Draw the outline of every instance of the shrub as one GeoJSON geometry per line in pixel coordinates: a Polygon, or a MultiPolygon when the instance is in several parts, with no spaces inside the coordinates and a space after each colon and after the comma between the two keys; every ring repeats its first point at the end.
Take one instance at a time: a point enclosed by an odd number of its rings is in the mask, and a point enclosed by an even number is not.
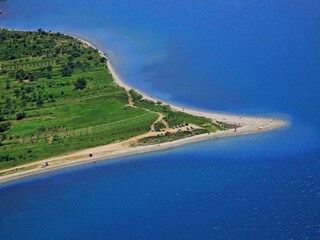
{"type": "Polygon", "coordinates": [[[0,123],[0,133],[4,132],[10,128],[11,127],[11,123],[9,122],[2,122],[4,123],[0,123]]]}
{"type": "Polygon", "coordinates": [[[83,78],[78,78],[76,82],[74,84],[76,90],[81,90],[85,88],[86,88],[87,83],[85,79],[83,78]]]}
{"type": "Polygon", "coordinates": [[[16,115],[16,119],[19,120],[20,120],[26,117],[26,116],[25,112],[20,112],[16,115]]]}
{"type": "Polygon", "coordinates": [[[61,71],[62,76],[65,77],[71,76],[72,72],[72,68],[67,64],[64,64],[60,67],[62,68],[61,71]]]}
{"type": "Polygon", "coordinates": [[[165,129],[166,127],[161,121],[159,122],[157,122],[154,127],[156,131],[158,131],[162,129],[165,129]]]}

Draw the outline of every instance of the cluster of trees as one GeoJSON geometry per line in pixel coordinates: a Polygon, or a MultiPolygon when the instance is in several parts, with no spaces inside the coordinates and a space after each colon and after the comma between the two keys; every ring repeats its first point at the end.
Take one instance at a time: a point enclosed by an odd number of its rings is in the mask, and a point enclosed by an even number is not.
{"type": "Polygon", "coordinates": [[[16,71],[13,71],[9,72],[9,77],[11,77],[15,78],[15,80],[19,81],[28,80],[32,81],[36,80],[36,76],[35,76],[34,72],[28,71],[22,70],[24,69],[20,69],[16,71]]]}
{"type": "MultiPolygon", "coordinates": [[[[52,65],[42,66],[37,69],[31,70],[17,69],[19,70],[6,70],[1,73],[8,73],[8,76],[18,81],[22,81],[26,80],[33,81],[40,79],[38,78],[42,78],[51,79],[53,76],[53,71],[52,73],[53,68],[52,65]]],[[[60,65],[61,69],[60,72],[62,77],[67,77],[71,76],[74,70],[77,69],[84,71],[90,69],[90,64],[89,62],[85,62],[75,61],[77,62],[68,61],[68,62],[60,65]]],[[[8,79],[7,82],[6,89],[10,89],[10,83],[8,79]]]]}
{"type": "Polygon", "coordinates": [[[10,31],[4,29],[0,29],[0,46],[2,51],[0,53],[0,60],[12,60],[27,56],[37,56],[41,55],[48,54],[51,49],[55,47],[55,41],[47,41],[49,32],[44,34],[40,34],[33,32],[28,32],[22,33],[10,31]],[[23,46],[23,48],[20,47],[23,46]]]}
{"type": "Polygon", "coordinates": [[[5,115],[7,119],[13,119],[14,117],[13,115],[17,113],[17,111],[19,115],[14,116],[17,120],[21,119],[25,117],[19,113],[23,112],[24,109],[28,109],[30,106],[34,106],[41,107],[45,103],[50,103],[55,102],[56,96],[52,93],[47,93],[43,86],[38,85],[37,87],[25,85],[23,85],[19,88],[14,88],[12,96],[2,97],[0,95],[0,122],[5,120],[5,115]],[[28,103],[31,104],[32,105],[28,105],[28,103]]]}
{"type": "Polygon", "coordinates": [[[90,69],[90,67],[91,67],[89,62],[82,62],[78,61],[72,62],[73,61],[68,61],[68,62],[61,65],[61,74],[64,78],[65,77],[71,76],[75,69],[80,69],[78,70],[85,71],[90,69]]]}
{"type": "Polygon", "coordinates": [[[9,31],[5,29],[0,29],[0,47],[2,51],[0,53],[0,61],[4,60],[13,60],[28,56],[35,57],[44,55],[54,57],[60,54],[66,54],[70,55],[70,61],[88,51],[82,47],[80,42],[71,42],[70,40],[68,44],[57,44],[56,41],[67,40],[73,39],[69,36],[67,36],[60,33],[54,34],[40,29],[36,32],[21,32],[9,31]]]}
{"type": "Polygon", "coordinates": [[[74,68],[75,68],[74,64],[71,62],[67,62],[69,63],[63,64],[61,66],[61,74],[63,77],[67,77],[71,76],[72,73],[74,68]]]}
{"type": "MultiPolygon", "coordinates": [[[[6,162],[10,161],[15,160],[15,158],[11,156],[6,154],[4,155],[1,154],[0,157],[0,162],[6,162]]],[[[0,141],[0,146],[2,144],[0,141]]]]}
{"type": "Polygon", "coordinates": [[[35,70],[29,70],[29,71],[21,69],[14,71],[9,71],[8,74],[9,77],[13,78],[18,81],[28,80],[32,81],[36,80],[40,78],[46,78],[51,79],[52,77],[52,66],[50,65],[45,67],[40,67],[39,69],[35,70]]]}

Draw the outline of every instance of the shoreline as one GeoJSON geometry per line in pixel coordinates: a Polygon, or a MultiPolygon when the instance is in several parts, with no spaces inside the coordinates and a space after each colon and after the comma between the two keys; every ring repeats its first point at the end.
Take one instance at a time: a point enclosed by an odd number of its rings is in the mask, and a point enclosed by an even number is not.
{"type": "MultiPolygon", "coordinates": [[[[72,166],[88,163],[93,163],[97,161],[113,159],[130,155],[163,150],[195,142],[211,139],[215,139],[225,137],[237,136],[268,131],[289,125],[289,122],[277,119],[236,115],[202,111],[195,109],[184,108],[174,104],[164,102],[162,103],[170,106],[174,110],[208,118],[212,120],[226,123],[239,125],[236,132],[232,129],[207,134],[203,134],[174,141],[153,145],[134,147],[130,146],[138,139],[145,137],[147,134],[141,135],[124,141],[87,149],[77,151],[67,154],[42,160],[0,171],[0,175],[6,173],[6,175],[0,176],[0,184],[33,175],[40,174],[72,166]],[[48,167],[41,168],[42,164],[46,162],[50,163],[48,167]],[[93,157],[87,157],[93,153],[93,157]]],[[[75,33],[61,33],[68,35],[97,50],[101,56],[107,59],[107,69],[112,76],[116,84],[124,88],[128,91],[133,88],[125,83],[121,78],[112,65],[106,53],[99,49],[92,43],[74,35],[75,33]]],[[[145,99],[157,102],[158,100],[136,89],[145,99]]]]}
{"type": "MultiPolygon", "coordinates": [[[[248,116],[240,114],[236,114],[222,113],[208,111],[191,108],[185,108],[176,104],[167,102],[160,100],[163,104],[168,105],[174,110],[183,112],[198,116],[202,116],[214,120],[231,124],[242,124],[246,125],[250,122],[252,124],[256,124],[261,125],[258,122],[262,120],[266,125],[275,125],[272,122],[276,123],[277,122],[287,126],[288,122],[278,119],[274,119],[265,117],[253,116],[248,116]],[[271,124],[266,123],[269,121],[272,121],[271,124]]],[[[124,88],[128,91],[133,89],[143,96],[143,98],[149,100],[156,102],[159,100],[153,97],[142,91],[135,89],[123,81],[113,66],[108,57],[108,55],[98,48],[92,43],[75,35],[81,35],[77,33],[64,33],[70,36],[93,48],[97,50],[101,56],[107,59],[107,66],[109,71],[113,77],[114,81],[120,86],[124,88]]],[[[270,128],[277,128],[276,126],[270,128]]]]}
{"type": "MultiPolygon", "coordinates": [[[[76,166],[83,164],[95,164],[95,162],[100,161],[112,160],[117,158],[140,154],[166,150],[177,147],[207,140],[215,140],[226,137],[234,137],[258,133],[260,133],[254,130],[250,131],[248,130],[240,132],[236,132],[232,129],[206,134],[202,134],[174,141],[151,145],[134,147],[130,146],[131,139],[121,142],[90,148],[59,156],[46,159],[0,171],[0,173],[16,169],[17,172],[8,174],[0,177],[0,185],[9,182],[23,178],[46,173],[57,170],[69,167],[76,166]],[[40,167],[47,161],[51,164],[45,168],[40,167]],[[18,170],[26,167],[35,167],[29,170],[18,170]],[[89,153],[93,153],[94,157],[89,157],[89,153]]],[[[273,130],[276,128],[282,128],[288,125],[280,125],[274,128],[261,130],[261,133],[273,130]]]]}

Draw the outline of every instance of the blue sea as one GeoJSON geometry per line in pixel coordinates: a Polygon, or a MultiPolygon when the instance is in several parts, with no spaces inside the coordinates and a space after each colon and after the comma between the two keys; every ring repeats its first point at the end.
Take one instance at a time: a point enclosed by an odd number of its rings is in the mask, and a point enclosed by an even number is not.
{"type": "Polygon", "coordinates": [[[211,239],[261,240],[266,239],[320,239],[320,0],[159,0],[9,0],[0,3],[0,8],[5,14],[0,16],[0,26],[18,29],[34,30],[39,28],[76,34],[92,42],[108,54],[111,62],[124,80],[133,87],[164,101],[175,103],[182,106],[221,112],[271,116],[285,119],[291,123],[288,127],[266,133],[214,140],[209,140],[159,152],[138,155],[69,168],[26,178],[0,185],[0,239],[118,239],[211,239]]]}

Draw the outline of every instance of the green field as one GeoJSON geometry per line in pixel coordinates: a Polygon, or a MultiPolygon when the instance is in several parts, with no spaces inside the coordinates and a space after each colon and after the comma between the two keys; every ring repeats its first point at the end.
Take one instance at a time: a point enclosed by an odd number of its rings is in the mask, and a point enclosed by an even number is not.
{"type": "Polygon", "coordinates": [[[210,132],[214,132],[218,130],[224,130],[225,128],[213,122],[209,119],[204,117],[193,116],[193,115],[182,112],[174,111],[171,109],[169,105],[163,105],[161,102],[155,103],[151,101],[142,98],[142,96],[137,92],[133,90],[130,90],[130,93],[133,98],[135,105],[141,108],[144,108],[152,110],[156,112],[161,112],[164,116],[164,120],[168,123],[170,127],[174,127],[174,126],[186,123],[191,123],[195,124],[199,126],[202,126],[210,132]]]}
{"type": "Polygon", "coordinates": [[[116,85],[106,66],[106,59],[100,56],[97,50],[91,48],[69,36],[58,33],[46,32],[40,29],[36,32],[20,32],[1,29],[0,36],[0,169],[16,166],[25,163],[77,150],[106,144],[127,139],[150,131],[150,127],[158,118],[161,111],[170,126],[188,122],[202,126],[210,132],[220,128],[207,119],[172,111],[170,107],[143,100],[135,92],[130,91],[137,107],[128,107],[128,93],[122,88],[116,85]]]}

